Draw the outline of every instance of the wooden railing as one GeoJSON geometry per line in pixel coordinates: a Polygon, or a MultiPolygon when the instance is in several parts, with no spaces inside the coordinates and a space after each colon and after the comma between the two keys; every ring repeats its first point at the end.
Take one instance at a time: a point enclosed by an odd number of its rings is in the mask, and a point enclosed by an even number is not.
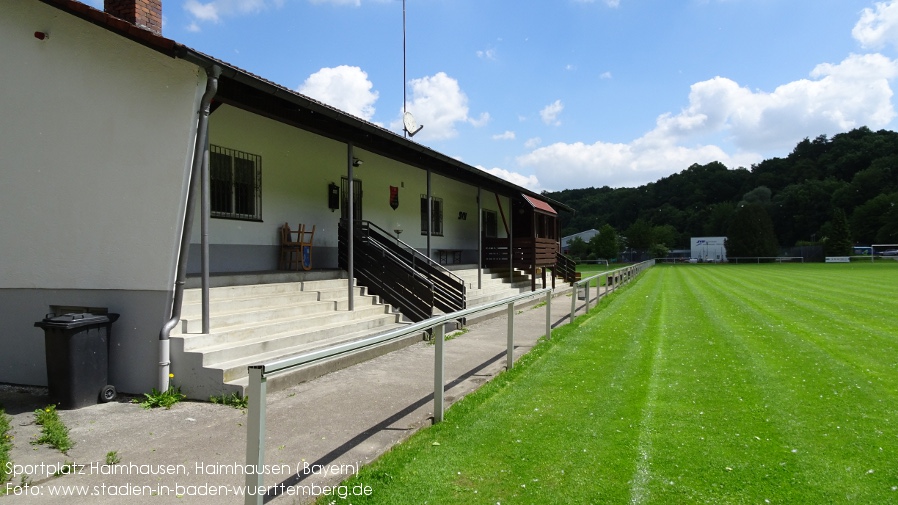
{"type": "MultiPolygon", "coordinates": [[[[555,239],[526,237],[513,239],[511,246],[512,259],[511,263],[513,267],[528,270],[534,267],[543,267],[555,265],[558,251],[558,243],[555,239]]],[[[483,265],[489,267],[501,267],[509,265],[509,239],[495,238],[486,238],[483,244],[483,265]]]]}
{"type": "Polygon", "coordinates": [[[573,259],[558,252],[556,256],[556,264],[552,268],[555,275],[562,278],[567,282],[572,283],[577,280],[576,263],[573,259]]]}
{"type": "MultiPolygon", "coordinates": [[[[458,311],[465,308],[465,284],[463,280],[415,249],[368,221],[356,221],[354,227],[354,272],[359,284],[367,287],[369,292],[382,297],[384,301],[398,307],[403,314],[413,321],[421,321],[432,316],[434,307],[445,313],[458,311]]],[[[340,222],[339,235],[339,263],[341,268],[348,268],[348,254],[346,220],[340,222]]]]}

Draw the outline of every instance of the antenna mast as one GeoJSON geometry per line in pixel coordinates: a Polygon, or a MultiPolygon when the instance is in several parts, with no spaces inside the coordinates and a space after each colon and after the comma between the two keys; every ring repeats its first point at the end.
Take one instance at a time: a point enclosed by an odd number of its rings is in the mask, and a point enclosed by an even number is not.
{"type": "MultiPolygon", "coordinates": [[[[403,118],[405,117],[407,105],[407,97],[406,84],[407,80],[406,75],[406,1],[402,0],[402,18],[403,40],[403,118]]],[[[407,138],[408,134],[407,130],[403,127],[404,137],[407,138]]]]}

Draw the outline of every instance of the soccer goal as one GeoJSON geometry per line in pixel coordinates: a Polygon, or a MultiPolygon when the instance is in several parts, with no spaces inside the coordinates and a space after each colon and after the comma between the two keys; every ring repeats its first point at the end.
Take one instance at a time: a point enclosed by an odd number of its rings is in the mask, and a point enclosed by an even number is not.
{"type": "Polygon", "coordinates": [[[898,244],[873,244],[871,247],[873,252],[873,256],[879,257],[885,259],[887,258],[890,259],[898,260],[898,244]]]}

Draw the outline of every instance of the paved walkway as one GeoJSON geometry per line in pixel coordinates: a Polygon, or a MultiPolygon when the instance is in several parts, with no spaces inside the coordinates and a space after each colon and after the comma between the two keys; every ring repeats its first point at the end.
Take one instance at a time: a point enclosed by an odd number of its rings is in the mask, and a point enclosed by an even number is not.
{"type": "MultiPolygon", "coordinates": [[[[123,502],[138,503],[244,503],[238,491],[244,483],[243,469],[246,459],[246,412],[229,407],[198,402],[181,402],[169,410],[147,410],[125,400],[59,413],[76,445],[65,455],[47,447],[30,444],[40,429],[33,422],[33,411],[47,404],[45,389],[1,386],[0,402],[12,418],[14,448],[11,457],[17,471],[24,469],[29,486],[0,499],[23,504],[60,503],[60,493],[68,493],[67,505],[123,502]],[[67,462],[75,463],[74,474],[53,476],[67,462]],[[121,460],[115,466],[106,466],[107,454],[113,450],[121,460]]],[[[264,501],[277,504],[308,503],[327,486],[334,486],[417,430],[432,423],[434,346],[423,342],[267,396],[266,486],[277,486],[264,501]]],[[[446,405],[469,393],[505,369],[507,321],[503,315],[471,324],[468,332],[445,343],[446,405]]],[[[529,351],[545,331],[545,309],[538,299],[515,309],[515,358],[529,351]]],[[[556,291],[551,316],[554,327],[567,323],[571,314],[571,289],[556,291]]],[[[9,485],[20,484],[23,475],[15,475],[9,485]]],[[[583,313],[584,300],[577,301],[577,313],[583,313]]]]}

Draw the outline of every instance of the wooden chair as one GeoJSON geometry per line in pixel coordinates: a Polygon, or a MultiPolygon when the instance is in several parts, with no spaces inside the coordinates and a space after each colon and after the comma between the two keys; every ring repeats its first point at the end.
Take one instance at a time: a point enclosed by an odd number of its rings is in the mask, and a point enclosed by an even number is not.
{"type": "Polygon", "coordinates": [[[279,270],[298,270],[301,262],[301,246],[299,242],[295,237],[300,232],[291,230],[288,223],[284,223],[280,228],[280,251],[279,270]]]}
{"type": "Polygon", "coordinates": [[[292,230],[287,222],[280,229],[281,238],[280,257],[279,268],[282,270],[299,270],[300,266],[304,270],[311,270],[311,250],[315,229],[315,225],[313,225],[311,231],[306,231],[305,224],[299,224],[296,231],[292,230]]]}
{"type": "Polygon", "coordinates": [[[312,266],[312,258],[311,253],[313,240],[316,226],[313,224],[311,231],[307,231],[304,224],[299,224],[300,227],[297,239],[300,245],[300,260],[303,270],[311,270],[312,266]]]}

